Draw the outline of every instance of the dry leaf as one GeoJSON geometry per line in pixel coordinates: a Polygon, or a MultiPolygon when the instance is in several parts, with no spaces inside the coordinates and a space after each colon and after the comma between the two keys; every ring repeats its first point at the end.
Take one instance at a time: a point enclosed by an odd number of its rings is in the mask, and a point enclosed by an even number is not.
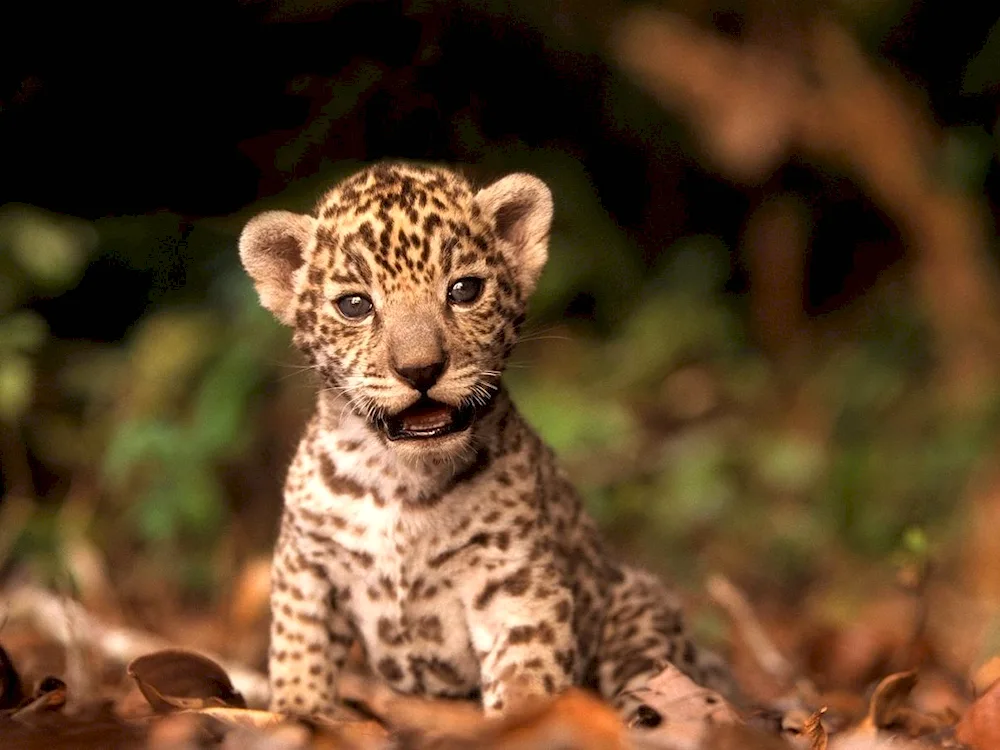
{"type": "Polygon", "coordinates": [[[58,678],[50,676],[43,679],[39,684],[32,698],[24,705],[12,714],[11,718],[21,721],[32,717],[43,712],[52,711],[57,711],[63,708],[66,702],[67,690],[65,682],[58,678]]]}
{"type": "Polygon", "coordinates": [[[265,729],[279,725],[290,720],[287,716],[269,711],[221,706],[213,706],[198,709],[194,709],[184,712],[185,715],[194,715],[211,718],[229,725],[265,729]]]}
{"type": "Polygon", "coordinates": [[[629,747],[626,730],[617,713],[608,706],[580,690],[569,690],[554,700],[502,719],[485,722],[483,729],[470,743],[470,747],[498,750],[528,750],[534,748],[572,748],[576,750],[624,750],[629,747]]]}
{"type": "Polygon", "coordinates": [[[643,731],[643,736],[654,738],[679,747],[699,748],[709,729],[721,724],[742,723],[742,719],[733,707],[718,693],[698,685],[673,665],[669,665],[659,674],[650,680],[645,687],[632,691],[632,696],[643,703],[637,714],[640,724],[649,728],[643,731]]]}
{"type": "Polygon", "coordinates": [[[166,649],[134,659],[127,667],[127,672],[135,681],[150,704],[157,712],[166,713],[182,710],[222,707],[246,708],[246,701],[234,688],[228,676],[220,666],[210,659],[194,652],[178,649],[166,649]]]}
{"type": "MultiPolygon", "coordinates": [[[[244,727],[236,728],[227,733],[219,746],[219,750],[327,750],[315,742],[308,728],[298,724],[285,723],[265,732],[244,727]]],[[[330,750],[353,750],[352,746],[333,745],[330,750]]]]}
{"type": "Polygon", "coordinates": [[[994,750],[1000,747],[1000,682],[997,682],[983,695],[971,705],[956,727],[956,738],[974,750],[994,750]]]}
{"type": "Polygon", "coordinates": [[[443,701],[397,693],[385,684],[353,671],[346,671],[339,683],[340,697],[361,705],[371,714],[393,729],[444,736],[472,736],[481,729],[486,720],[478,706],[472,702],[451,700],[443,701]]]}
{"type": "Polygon", "coordinates": [[[828,737],[827,732],[822,722],[822,717],[827,709],[823,708],[810,716],[805,722],[803,726],[803,735],[810,741],[810,750],[827,750],[828,744],[828,737]]]}
{"type": "Polygon", "coordinates": [[[208,707],[186,711],[179,715],[203,717],[211,719],[229,727],[239,727],[260,730],[273,730],[280,726],[301,724],[311,726],[320,734],[335,737],[344,741],[362,744],[388,738],[388,731],[376,721],[354,719],[346,720],[334,719],[324,716],[304,717],[301,721],[291,719],[286,715],[270,711],[228,707],[208,707]]]}
{"type": "MultiPolygon", "coordinates": [[[[581,750],[622,750],[629,746],[627,732],[617,713],[596,699],[579,690],[570,690],[554,700],[529,704],[524,710],[501,718],[486,719],[478,707],[466,701],[433,700],[398,694],[383,684],[349,671],[340,682],[342,696],[363,705],[399,735],[404,747],[446,747],[452,750],[517,749],[560,747],[581,750]]],[[[371,735],[377,725],[361,722],[331,722],[344,740],[354,739],[359,747],[367,747],[373,740],[371,735]]]]}
{"type": "Polygon", "coordinates": [[[828,739],[827,726],[822,722],[828,708],[824,707],[813,713],[801,708],[792,708],[785,712],[780,718],[779,734],[787,744],[799,750],[826,750],[828,739]]]}
{"type": "Polygon", "coordinates": [[[904,709],[911,693],[917,682],[917,674],[915,670],[891,674],[883,679],[876,688],[870,701],[868,713],[861,723],[859,730],[873,733],[880,729],[885,729],[900,722],[905,714],[904,709]]]}
{"type": "Polygon", "coordinates": [[[390,739],[389,732],[378,722],[370,720],[324,720],[320,721],[313,717],[309,722],[316,725],[316,735],[313,742],[314,748],[326,747],[330,746],[339,748],[348,747],[356,747],[371,748],[380,747],[390,739]]]}
{"type": "Polygon", "coordinates": [[[883,679],[876,688],[870,701],[868,713],[858,726],[836,737],[832,744],[835,750],[847,747],[856,748],[876,748],[884,747],[902,748],[919,746],[909,744],[906,735],[913,737],[924,735],[942,728],[947,723],[934,716],[913,709],[908,703],[912,692],[917,682],[917,672],[912,670],[893,674],[883,679]]]}

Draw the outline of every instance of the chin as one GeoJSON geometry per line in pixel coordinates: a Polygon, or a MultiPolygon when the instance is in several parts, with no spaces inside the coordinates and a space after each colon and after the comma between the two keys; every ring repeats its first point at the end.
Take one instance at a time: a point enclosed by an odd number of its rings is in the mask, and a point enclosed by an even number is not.
{"type": "Polygon", "coordinates": [[[465,430],[438,437],[398,439],[390,442],[392,449],[405,461],[412,463],[418,463],[435,462],[448,463],[472,453],[472,429],[465,430]]]}

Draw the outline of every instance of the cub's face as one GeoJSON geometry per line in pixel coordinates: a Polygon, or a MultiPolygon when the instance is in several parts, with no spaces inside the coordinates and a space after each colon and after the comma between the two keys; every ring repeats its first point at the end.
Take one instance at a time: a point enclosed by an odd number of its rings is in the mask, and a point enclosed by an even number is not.
{"type": "Polygon", "coordinates": [[[319,203],[316,217],[269,211],[251,220],[240,237],[240,253],[245,267],[253,278],[263,304],[294,329],[294,340],[324,380],[324,387],[402,454],[415,457],[456,455],[469,447],[472,426],[489,406],[499,386],[499,377],[515,340],[528,297],[545,262],[552,207],[550,192],[542,182],[528,175],[511,175],[475,194],[463,178],[445,170],[384,163],[363,171],[335,187],[319,203]]]}

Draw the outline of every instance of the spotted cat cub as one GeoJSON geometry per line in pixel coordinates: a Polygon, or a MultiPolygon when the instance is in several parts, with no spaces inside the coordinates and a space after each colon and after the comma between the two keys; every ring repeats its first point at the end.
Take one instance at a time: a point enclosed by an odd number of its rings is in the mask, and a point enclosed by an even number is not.
{"type": "Polygon", "coordinates": [[[479,696],[488,715],[577,684],[592,687],[627,713],[636,707],[629,693],[671,661],[703,684],[719,686],[727,681],[718,660],[695,648],[685,632],[678,603],[651,575],[613,562],[552,453],[517,411],[499,380],[547,255],[553,200],[544,182],[525,174],[512,174],[477,192],[451,170],[381,163],[343,181],[321,199],[313,216],[269,211],[251,220],[240,237],[240,256],[265,306],[286,324],[321,381],[316,408],[287,476],[283,519],[274,557],[269,667],[272,709],[297,713],[324,712],[335,705],[337,677],[355,640],[374,671],[399,691],[436,696],[479,696]]]}

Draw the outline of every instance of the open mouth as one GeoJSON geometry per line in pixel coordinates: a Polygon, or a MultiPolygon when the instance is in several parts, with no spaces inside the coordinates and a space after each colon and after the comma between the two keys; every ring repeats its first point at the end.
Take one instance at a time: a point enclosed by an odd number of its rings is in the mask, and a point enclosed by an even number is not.
{"type": "Polygon", "coordinates": [[[413,405],[395,415],[387,417],[384,422],[385,433],[390,440],[416,440],[440,437],[460,432],[469,428],[475,415],[475,408],[471,405],[455,407],[439,402],[424,396],[413,405]]]}

